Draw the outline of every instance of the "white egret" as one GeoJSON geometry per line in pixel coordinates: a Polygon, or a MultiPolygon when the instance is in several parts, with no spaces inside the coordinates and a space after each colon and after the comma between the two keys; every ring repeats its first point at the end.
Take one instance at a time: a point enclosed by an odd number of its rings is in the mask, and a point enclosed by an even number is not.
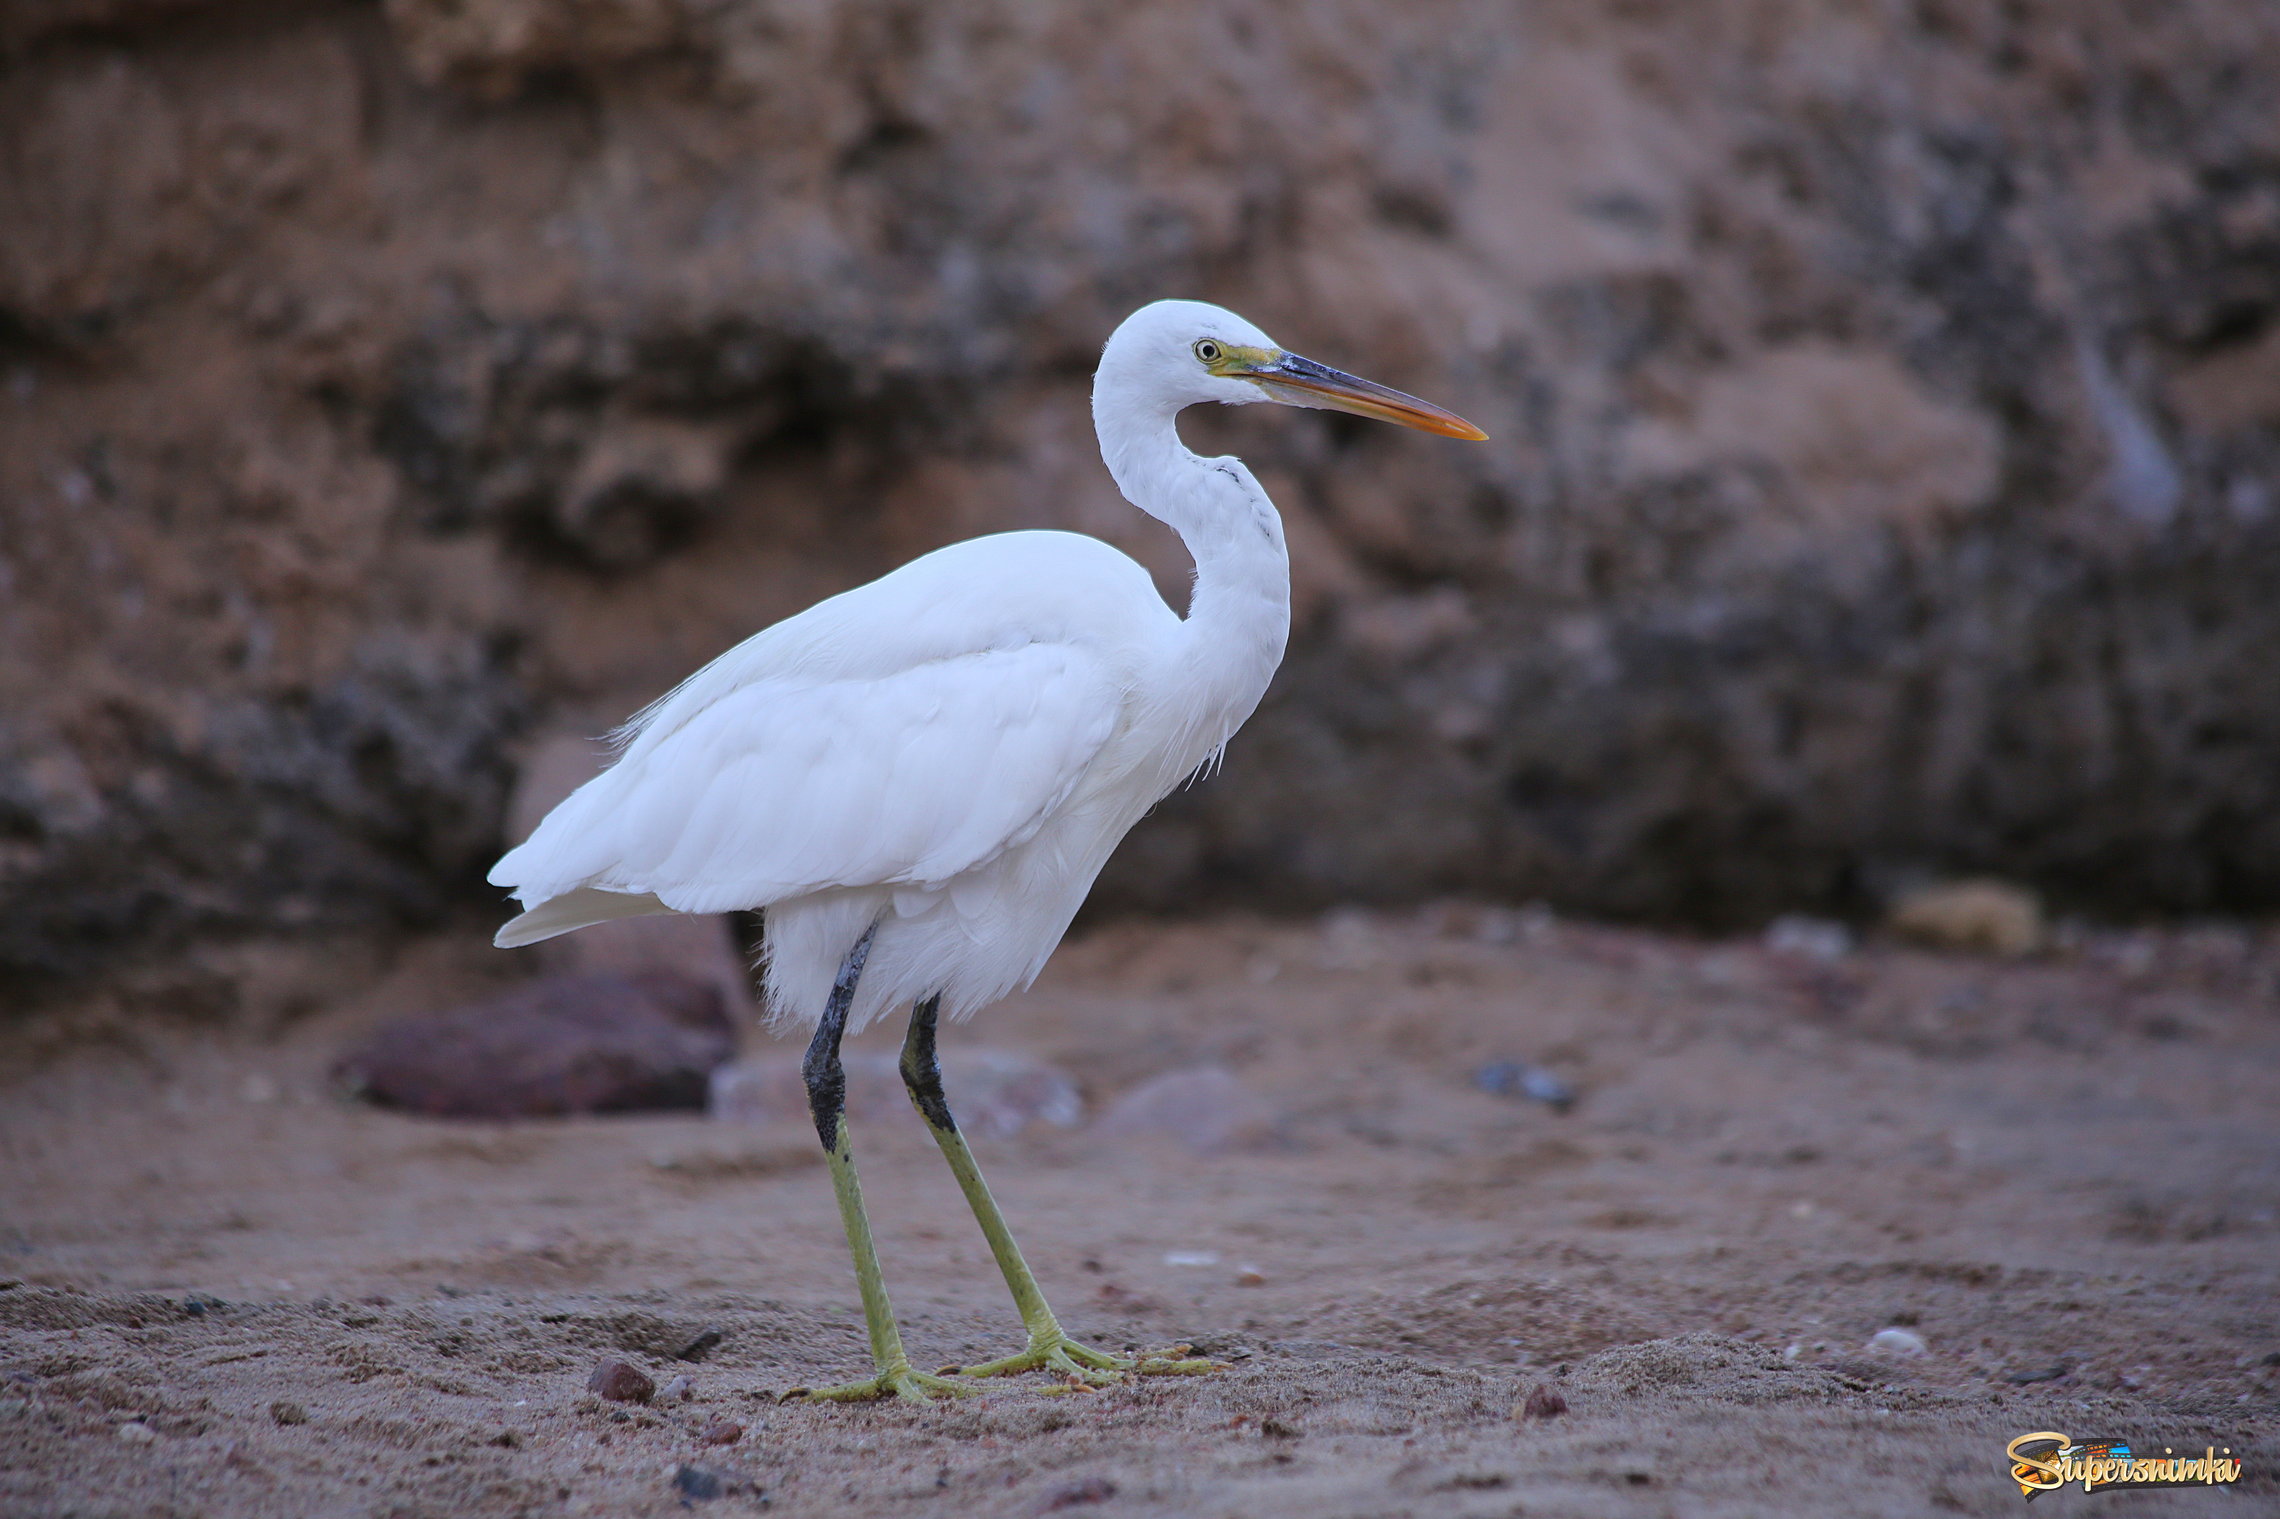
{"type": "Polygon", "coordinates": [[[1285,352],[1248,321],[1211,304],[1164,300],[1133,313],[1109,338],[1093,383],[1092,412],[1103,457],[1125,499],[1176,530],[1196,564],[1189,615],[1176,616],[1135,561],[1094,538],[1060,531],[1010,532],[951,545],[762,631],[707,665],[624,727],[617,762],[564,801],[489,874],[526,908],[496,936],[508,948],[627,915],[763,910],[766,993],[774,1020],[816,1024],[804,1071],[855,1263],[876,1369],[871,1377],[812,1397],[925,1399],[963,1385],[912,1370],[887,1300],[849,1148],[839,1050],[842,1033],[912,1003],[902,1074],[985,1233],[1029,1334],[1026,1350],[964,1372],[975,1376],[1043,1369],[1097,1383],[1128,1371],[1199,1371],[1209,1362],[1115,1357],[1071,1341],[1040,1294],[943,1099],[934,1053],[937,1017],[962,1018],[1034,980],[1120,838],[1168,791],[1216,755],[1261,699],[1285,650],[1289,621],[1288,561],[1281,522],[1265,491],[1237,458],[1200,458],[1181,444],[1174,417],[1189,404],[1264,401],[1349,411],[1460,439],[1486,435],[1450,412],[1285,352]]]}

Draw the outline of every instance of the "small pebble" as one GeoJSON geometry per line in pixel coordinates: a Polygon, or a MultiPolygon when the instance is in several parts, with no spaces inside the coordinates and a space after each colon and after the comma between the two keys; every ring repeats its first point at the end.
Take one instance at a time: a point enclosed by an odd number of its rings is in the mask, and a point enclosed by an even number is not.
{"type": "Polygon", "coordinates": [[[2010,1374],[2007,1379],[2011,1384],[2025,1386],[2058,1380],[2067,1376],[2070,1368],[2062,1363],[2054,1366],[2024,1370],[2010,1374]]]}
{"type": "Polygon", "coordinates": [[[1266,1285],[1268,1278],[1265,1273],[1255,1266],[1245,1265],[1236,1272],[1234,1282],[1237,1287],[1260,1287],[1266,1285]]]}
{"type": "Polygon", "coordinates": [[[1563,1394],[1549,1384],[1540,1383],[1532,1389],[1516,1411],[1517,1418],[1523,1422],[1533,1420],[1547,1420],[1567,1414],[1569,1405],[1563,1394]]]}
{"type": "Polygon", "coordinates": [[[1475,1072],[1474,1081],[1478,1088],[1493,1095],[1520,1097],[1546,1105],[1561,1113],[1566,1112],[1576,1101],[1575,1090],[1559,1076],[1539,1066],[1517,1061],[1497,1061],[1482,1066],[1475,1072]]]}
{"type": "Polygon", "coordinates": [[[604,1359],[597,1364],[589,1379],[588,1390],[609,1401],[649,1403],[656,1392],[656,1386],[651,1378],[634,1366],[616,1359],[604,1359]]]}
{"type": "Polygon", "coordinates": [[[130,1443],[153,1443],[159,1438],[157,1432],[140,1422],[129,1422],[118,1426],[117,1437],[130,1443]]]}
{"type": "Polygon", "coordinates": [[[701,1361],[726,1338],[725,1331],[719,1327],[707,1325],[674,1353],[674,1359],[691,1363],[701,1361]]]}
{"type": "Polygon", "coordinates": [[[1864,1348],[1870,1352],[1902,1357],[1917,1357],[1927,1353],[1928,1345],[1922,1336],[1909,1329],[1895,1326],[1882,1329],[1871,1337],[1864,1348]]]}
{"type": "Polygon", "coordinates": [[[1038,1512],[1051,1512],[1067,1508],[1104,1502],[1114,1497],[1118,1490],[1114,1483],[1102,1477],[1092,1477],[1062,1487],[1049,1496],[1039,1508],[1038,1512]]]}
{"type": "Polygon", "coordinates": [[[1946,882],[1922,887],[1903,896],[1890,907],[1889,926],[1899,935],[1931,948],[2015,958],[2035,953],[2047,943],[2048,930],[2040,897],[2030,889],[2005,881],[1982,879],[1946,882]]]}
{"type": "Polygon", "coordinates": [[[721,1473],[711,1468],[685,1463],[677,1467],[672,1484],[685,1500],[709,1501],[722,1497],[726,1485],[721,1473]]]}
{"type": "Polygon", "coordinates": [[[1203,1268],[1218,1264],[1220,1257],[1216,1252],[1204,1251],[1168,1251],[1164,1256],[1164,1265],[1176,1267],[1203,1268]]]}
{"type": "Polygon", "coordinates": [[[693,1381],[686,1373],[672,1377],[659,1391],[658,1395],[661,1399],[687,1401],[693,1399],[693,1381]]]}
{"type": "Polygon", "coordinates": [[[279,1401],[271,1403],[269,1412],[274,1423],[280,1426],[291,1426],[305,1424],[309,1417],[306,1408],[300,1403],[289,1401],[279,1401]]]}
{"type": "Polygon", "coordinates": [[[721,1420],[708,1424],[699,1436],[699,1443],[708,1446],[731,1445],[740,1440],[745,1432],[742,1424],[733,1421],[721,1420]]]}
{"type": "Polygon", "coordinates": [[[1839,961],[1851,954],[1855,946],[1852,931],[1842,922],[1789,913],[1777,918],[1769,925],[1763,937],[1764,946],[1770,952],[1828,963],[1839,961]]]}

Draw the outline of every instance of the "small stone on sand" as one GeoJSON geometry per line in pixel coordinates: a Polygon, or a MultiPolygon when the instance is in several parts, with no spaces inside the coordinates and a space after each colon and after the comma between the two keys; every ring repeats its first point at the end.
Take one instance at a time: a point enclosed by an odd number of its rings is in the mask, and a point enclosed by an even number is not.
{"type": "Polygon", "coordinates": [[[1497,1061],[1482,1066],[1475,1072],[1474,1081],[1478,1088],[1493,1095],[1518,1097],[1544,1104],[1564,1114],[1576,1101],[1576,1094],[1571,1085],[1554,1073],[1540,1066],[1518,1061],[1497,1061]]]}
{"type": "Polygon", "coordinates": [[[609,1401],[649,1403],[656,1392],[656,1385],[651,1378],[636,1367],[617,1359],[604,1359],[597,1364],[588,1381],[588,1390],[609,1401]]]}
{"type": "Polygon", "coordinates": [[[1549,1384],[1540,1383],[1532,1389],[1515,1411],[1519,1421],[1547,1420],[1567,1414],[1569,1405],[1563,1394],[1549,1384]]]}
{"type": "Polygon", "coordinates": [[[1072,1507],[1104,1502],[1114,1497],[1118,1490],[1114,1483],[1102,1477],[1092,1477],[1059,1488],[1040,1505],[1038,1512],[1052,1512],[1072,1507]]]}
{"type": "Polygon", "coordinates": [[[726,1338],[725,1331],[719,1327],[707,1325],[674,1352],[674,1359],[686,1362],[700,1362],[726,1338]]]}
{"type": "Polygon", "coordinates": [[[1888,924],[1896,934],[1931,948],[2015,958],[2031,954],[2042,948],[2047,936],[2041,899],[2029,889],[1999,880],[1979,879],[1950,882],[1921,888],[1900,898],[1892,908],[1888,924]]]}
{"type": "Polygon", "coordinates": [[[721,1473],[708,1467],[684,1463],[677,1468],[672,1484],[685,1500],[708,1501],[721,1498],[727,1486],[721,1473]]]}
{"type": "Polygon", "coordinates": [[[1842,922],[1796,914],[1786,914],[1776,918],[1767,928],[1762,939],[1765,949],[1771,953],[1824,963],[1834,963],[1847,957],[1855,947],[1852,931],[1842,922]]]}

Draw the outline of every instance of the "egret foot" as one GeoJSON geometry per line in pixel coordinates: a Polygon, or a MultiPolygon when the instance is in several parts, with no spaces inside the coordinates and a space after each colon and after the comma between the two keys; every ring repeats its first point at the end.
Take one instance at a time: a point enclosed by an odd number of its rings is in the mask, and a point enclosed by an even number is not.
{"type": "Polygon", "coordinates": [[[971,1208],[1005,1280],[1030,1339],[1027,1350],[977,1366],[944,1369],[980,1378],[1044,1370],[1064,1378],[1063,1391],[1113,1385],[1129,1375],[1198,1374],[1220,1369],[1217,1362],[1173,1356],[1118,1356],[1082,1345],[1066,1336],[1038,1287],[948,1107],[942,1087],[936,1051],[936,1035],[940,995],[915,1004],[899,1065],[910,1097],[930,1129],[971,1208]]]}
{"type": "Polygon", "coordinates": [[[1194,1375],[1221,1369],[1221,1364],[1207,1359],[1172,1356],[1121,1356],[1089,1348],[1058,1332],[1034,1339],[1027,1350],[983,1364],[957,1368],[958,1374],[969,1377],[1011,1376],[1031,1371],[1048,1371],[1093,1387],[1112,1385],[1128,1375],[1194,1375]]]}
{"type": "Polygon", "coordinates": [[[940,1397],[961,1397],[974,1395],[982,1390],[936,1375],[918,1372],[906,1364],[886,1368],[870,1379],[816,1389],[794,1388],[783,1395],[785,1400],[796,1398],[819,1402],[860,1402],[881,1400],[889,1397],[925,1405],[940,1397]]]}

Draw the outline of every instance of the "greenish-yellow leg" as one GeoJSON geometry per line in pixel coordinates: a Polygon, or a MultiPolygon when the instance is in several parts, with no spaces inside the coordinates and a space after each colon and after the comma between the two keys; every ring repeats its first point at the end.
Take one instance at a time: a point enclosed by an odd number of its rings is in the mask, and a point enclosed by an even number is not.
{"type": "Polygon", "coordinates": [[[941,1377],[914,1371],[904,1349],[884,1283],[852,1157],[844,1109],[844,1076],[839,1049],[849,1006],[872,940],[868,930],[844,962],[803,1066],[814,1121],[826,1154],[854,1264],[876,1375],[856,1382],[818,1389],[795,1389],[788,1394],[829,1401],[858,1401],[892,1397],[924,1403],[936,1395],[964,1395],[974,1390],[941,1377]]]}
{"type": "Polygon", "coordinates": [[[1038,1287],[950,1111],[942,1092],[935,1046],[938,999],[931,997],[914,1008],[902,1055],[901,1070],[912,1101],[926,1121],[981,1228],[1029,1334],[1026,1350],[984,1364],[953,1368],[964,1375],[982,1377],[1045,1369],[1093,1386],[1111,1384],[1123,1374],[1195,1374],[1219,1369],[1216,1362],[1172,1356],[1119,1356],[1087,1347],[1067,1336],[1038,1287]]]}

